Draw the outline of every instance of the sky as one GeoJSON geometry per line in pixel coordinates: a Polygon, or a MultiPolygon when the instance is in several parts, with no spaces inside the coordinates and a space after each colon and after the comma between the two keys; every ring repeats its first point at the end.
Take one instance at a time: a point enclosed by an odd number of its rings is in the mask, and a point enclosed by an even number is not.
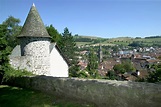
{"type": "Polygon", "coordinates": [[[43,21],[45,26],[52,25],[57,29],[59,33],[63,33],[64,28],[67,27],[73,35],[77,34],[79,35],[94,36],[106,38],[125,37],[145,37],[150,36],[161,35],[161,0],[0,0],[0,24],[8,18],[8,16],[12,16],[21,20],[20,25],[23,25],[25,20],[32,5],[34,3],[43,21]]]}

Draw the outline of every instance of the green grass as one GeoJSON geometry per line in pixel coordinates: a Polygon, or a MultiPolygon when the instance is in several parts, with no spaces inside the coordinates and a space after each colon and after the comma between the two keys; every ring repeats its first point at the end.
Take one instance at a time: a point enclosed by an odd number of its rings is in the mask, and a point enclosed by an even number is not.
{"type": "Polygon", "coordinates": [[[5,85],[0,85],[0,107],[94,107],[93,105],[89,105],[85,103],[81,103],[77,101],[73,101],[65,99],[61,99],[54,96],[50,96],[42,93],[38,91],[34,91],[32,90],[26,89],[15,87],[13,87],[5,85]]]}

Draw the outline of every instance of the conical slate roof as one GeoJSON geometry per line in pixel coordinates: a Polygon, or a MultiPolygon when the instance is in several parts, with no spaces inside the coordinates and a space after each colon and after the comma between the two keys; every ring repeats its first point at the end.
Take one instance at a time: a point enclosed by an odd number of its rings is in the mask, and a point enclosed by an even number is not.
{"type": "Polygon", "coordinates": [[[33,4],[30,10],[26,20],[19,36],[17,37],[47,37],[51,38],[50,37],[46,29],[40,16],[34,4],[33,4]]]}

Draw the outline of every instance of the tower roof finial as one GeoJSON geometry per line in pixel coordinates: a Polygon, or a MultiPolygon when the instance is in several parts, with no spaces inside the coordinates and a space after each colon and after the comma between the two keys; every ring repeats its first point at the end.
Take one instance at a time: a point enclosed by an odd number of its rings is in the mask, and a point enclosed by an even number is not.
{"type": "Polygon", "coordinates": [[[35,8],[35,6],[34,2],[32,6],[34,6],[35,8]]]}

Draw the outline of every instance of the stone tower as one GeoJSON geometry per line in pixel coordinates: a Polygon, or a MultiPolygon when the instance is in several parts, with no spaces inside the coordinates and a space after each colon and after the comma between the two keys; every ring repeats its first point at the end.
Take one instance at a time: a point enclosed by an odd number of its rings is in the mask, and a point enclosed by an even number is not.
{"type": "Polygon", "coordinates": [[[31,66],[30,69],[34,74],[41,75],[48,75],[50,71],[50,52],[49,48],[50,44],[50,37],[47,31],[37,10],[34,4],[33,4],[30,10],[28,15],[21,32],[19,36],[18,37],[20,41],[21,54],[22,58],[23,56],[28,59],[29,59],[27,63],[30,63],[31,66]]]}

